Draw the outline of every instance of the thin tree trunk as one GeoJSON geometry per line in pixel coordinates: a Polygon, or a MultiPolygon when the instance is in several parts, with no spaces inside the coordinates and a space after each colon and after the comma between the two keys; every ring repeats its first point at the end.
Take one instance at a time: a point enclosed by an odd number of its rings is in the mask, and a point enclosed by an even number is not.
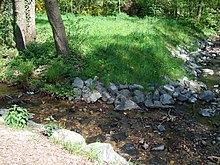
{"type": "Polygon", "coordinates": [[[26,42],[25,38],[26,30],[26,22],[25,5],[25,0],[14,0],[14,4],[13,2],[14,7],[15,23],[15,28],[14,26],[15,30],[14,29],[15,33],[16,46],[18,50],[24,50],[26,47],[26,42]]]}
{"type": "Polygon", "coordinates": [[[26,7],[26,11],[27,27],[26,36],[25,34],[26,42],[27,44],[31,42],[34,42],[36,38],[35,22],[35,0],[31,0],[27,1],[26,7]]]}
{"type": "Polygon", "coordinates": [[[60,11],[58,7],[57,1],[55,0],[45,0],[45,5],[46,11],[48,18],[50,24],[53,32],[54,42],[55,40],[55,45],[57,53],[57,54],[70,55],[71,53],[71,52],[68,45],[68,40],[66,35],[64,25],[61,16],[60,11]]]}
{"type": "Polygon", "coordinates": [[[4,7],[4,0],[0,0],[0,13],[3,11],[4,7]]]}

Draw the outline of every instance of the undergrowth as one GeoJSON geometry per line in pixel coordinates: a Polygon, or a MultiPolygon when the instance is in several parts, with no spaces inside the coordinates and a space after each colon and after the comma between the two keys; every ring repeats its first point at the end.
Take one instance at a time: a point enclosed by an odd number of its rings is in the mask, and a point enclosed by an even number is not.
{"type": "Polygon", "coordinates": [[[134,17],[130,17],[123,13],[116,16],[85,16],[66,14],[62,16],[65,24],[66,30],[68,34],[70,46],[72,50],[72,55],[67,59],[57,56],[55,51],[51,29],[45,14],[38,14],[36,18],[37,28],[38,33],[37,38],[37,42],[29,45],[25,51],[20,52],[19,56],[13,56],[9,62],[5,63],[4,68],[7,68],[5,73],[0,75],[2,79],[6,79],[12,81],[25,81],[37,88],[41,89],[52,90],[56,93],[61,93],[61,95],[68,95],[68,91],[73,89],[64,90],[69,87],[73,78],[77,76],[86,79],[98,76],[102,82],[106,85],[110,82],[126,84],[130,84],[137,83],[145,86],[148,82],[159,86],[162,82],[161,77],[166,75],[174,80],[183,77],[186,73],[182,67],[183,61],[177,58],[172,57],[167,47],[175,48],[180,45],[189,47],[188,49],[193,50],[197,48],[198,44],[192,44],[199,37],[205,37],[203,31],[188,22],[180,20],[175,20],[152,17],[138,18],[134,17]],[[42,71],[37,78],[33,77],[31,73],[44,65],[46,69],[42,71]]]}

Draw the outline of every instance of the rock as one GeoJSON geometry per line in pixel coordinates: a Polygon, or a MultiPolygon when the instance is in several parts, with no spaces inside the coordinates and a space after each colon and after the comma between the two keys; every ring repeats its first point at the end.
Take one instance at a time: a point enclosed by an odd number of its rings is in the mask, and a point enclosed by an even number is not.
{"type": "Polygon", "coordinates": [[[160,124],[157,126],[158,131],[161,132],[165,132],[166,130],[164,126],[160,124]]]}
{"type": "Polygon", "coordinates": [[[153,100],[158,101],[160,100],[160,94],[158,90],[155,90],[154,94],[153,95],[153,100]]]}
{"type": "Polygon", "coordinates": [[[178,100],[183,102],[188,100],[189,99],[189,95],[187,93],[185,94],[181,94],[178,96],[178,100]]]}
{"type": "Polygon", "coordinates": [[[198,100],[193,96],[190,96],[192,97],[188,98],[188,100],[190,103],[194,103],[198,100]]]}
{"type": "Polygon", "coordinates": [[[96,85],[96,89],[101,93],[107,90],[104,88],[102,83],[97,82],[96,85]]]}
{"type": "Polygon", "coordinates": [[[103,91],[102,94],[102,101],[106,102],[112,97],[110,95],[107,91],[103,91]]]}
{"type": "Polygon", "coordinates": [[[155,151],[162,151],[166,148],[165,147],[164,145],[160,145],[156,147],[154,147],[150,150],[155,151]]]}
{"type": "Polygon", "coordinates": [[[165,85],[163,86],[164,90],[165,90],[170,94],[172,94],[175,90],[175,88],[173,86],[169,85],[165,85]]]}
{"type": "Polygon", "coordinates": [[[90,89],[89,87],[85,86],[82,88],[82,98],[85,100],[87,100],[91,94],[90,89]]]}
{"type": "Polygon", "coordinates": [[[85,140],[81,135],[75,132],[64,129],[60,129],[55,131],[54,132],[51,137],[53,139],[64,142],[68,142],[82,145],[82,146],[86,145],[85,140]]]}
{"type": "Polygon", "coordinates": [[[171,95],[175,98],[177,98],[180,94],[181,93],[176,91],[171,95]]]}
{"type": "Polygon", "coordinates": [[[181,85],[179,83],[175,82],[170,82],[169,84],[175,88],[179,87],[181,85]]]}
{"type": "Polygon", "coordinates": [[[102,143],[106,141],[106,137],[104,135],[100,134],[99,135],[93,136],[86,139],[87,144],[88,143],[101,142],[102,143]]]}
{"type": "Polygon", "coordinates": [[[101,93],[97,91],[93,91],[93,92],[86,101],[89,103],[94,103],[99,99],[102,97],[101,93]]]}
{"type": "Polygon", "coordinates": [[[118,93],[118,89],[114,83],[110,83],[108,89],[109,92],[114,95],[117,93],[118,93]]]}
{"type": "Polygon", "coordinates": [[[90,88],[93,82],[94,81],[90,78],[88,79],[84,82],[86,87],[90,88]]]}
{"type": "Polygon", "coordinates": [[[168,164],[167,161],[164,160],[159,157],[155,156],[157,157],[154,157],[149,160],[148,160],[146,164],[149,165],[167,165],[168,164]]]}
{"type": "Polygon", "coordinates": [[[162,106],[162,103],[159,101],[154,101],[154,106],[156,107],[159,106],[157,107],[162,106]]]}
{"type": "Polygon", "coordinates": [[[92,143],[86,146],[85,149],[86,152],[91,152],[95,153],[95,157],[96,156],[98,161],[107,163],[108,164],[125,164],[129,163],[125,160],[126,159],[122,157],[117,153],[116,153],[111,145],[106,143],[102,143],[96,142],[97,143],[92,143]]]}
{"type": "Polygon", "coordinates": [[[139,152],[137,148],[136,148],[134,144],[128,143],[126,143],[121,149],[122,152],[125,153],[130,154],[128,155],[135,156],[139,154],[139,152]]]}
{"type": "Polygon", "coordinates": [[[73,90],[74,94],[74,98],[77,100],[80,100],[81,98],[82,92],[80,88],[74,88],[73,90]]]}
{"type": "Polygon", "coordinates": [[[74,97],[72,96],[67,96],[68,100],[69,101],[73,101],[74,99],[74,97]]]}
{"type": "Polygon", "coordinates": [[[214,75],[214,70],[205,68],[206,69],[202,69],[204,75],[206,76],[210,75],[214,75]]]}
{"type": "Polygon", "coordinates": [[[124,100],[126,101],[122,101],[116,106],[115,106],[114,110],[136,110],[134,109],[139,110],[141,109],[136,103],[131,100],[124,100]]]}
{"type": "Polygon", "coordinates": [[[129,85],[128,88],[130,90],[140,89],[141,90],[145,88],[141,85],[137,84],[132,84],[134,85],[129,85]]]}
{"type": "Polygon", "coordinates": [[[129,87],[128,85],[121,85],[121,83],[118,87],[119,90],[126,89],[130,88],[129,87]]]}
{"type": "Polygon", "coordinates": [[[215,96],[215,94],[211,91],[205,91],[201,93],[200,92],[199,99],[203,100],[207,102],[209,102],[213,100],[214,100],[215,96]]]}
{"type": "Polygon", "coordinates": [[[127,89],[122,89],[124,90],[120,90],[118,93],[126,97],[126,98],[130,98],[132,96],[131,92],[127,89]]]}
{"type": "Polygon", "coordinates": [[[199,114],[200,114],[204,117],[211,117],[211,114],[209,109],[204,109],[200,110],[199,114]]]}
{"type": "Polygon", "coordinates": [[[135,96],[134,96],[132,100],[136,103],[138,104],[139,103],[144,102],[144,100],[145,96],[143,92],[139,90],[135,90],[134,93],[135,96]]]}
{"type": "Polygon", "coordinates": [[[145,100],[145,102],[144,103],[146,107],[150,107],[154,106],[153,102],[151,101],[153,100],[145,100]]]}
{"type": "Polygon", "coordinates": [[[112,135],[113,140],[116,142],[118,142],[126,139],[128,136],[127,132],[122,132],[112,135]]]}
{"type": "Polygon", "coordinates": [[[8,112],[10,110],[8,109],[0,109],[0,116],[2,116],[8,112]]]}
{"type": "Polygon", "coordinates": [[[167,105],[174,104],[174,100],[173,99],[170,95],[166,94],[164,94],[160,96],[160,101],[163,105],[167,105]]]}
{"type": "Polygon", "coordinates": [[[84,81],[78,77],[77,76],[74,80],[74,83],[73,81],[72,86],[76,87],[74,88],[78,88],[82,89],[84,85],[84,81]]]}
{"type": "Polygon", "coordinates": [[[113,104],[115,102],[115,98],[112,98],[112,97],[108,99],[106,103],[109,104],[113,104]]]}

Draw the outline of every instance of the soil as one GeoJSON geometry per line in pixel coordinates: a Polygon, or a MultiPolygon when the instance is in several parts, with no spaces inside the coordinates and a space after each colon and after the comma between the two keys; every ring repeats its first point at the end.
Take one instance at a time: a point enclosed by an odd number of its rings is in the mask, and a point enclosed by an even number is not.
{"type": "Polygon", "coordinates": [[[91,165],[95,163],[90,162],[87,158],[80,156],[71,154],[64,150],[62,146],[53,144],[49,139],[39,133],[39,131],[35,129],[23,130],[18,130],[7,127],[0,122],[0,165],[37,165],[35,164],[44,165],[91,165]]]}

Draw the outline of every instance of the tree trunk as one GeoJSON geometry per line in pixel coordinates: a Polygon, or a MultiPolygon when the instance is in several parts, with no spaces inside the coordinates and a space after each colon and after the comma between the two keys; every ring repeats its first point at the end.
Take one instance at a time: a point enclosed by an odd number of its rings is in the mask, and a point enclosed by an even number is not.
{"type": "Polygon", "coordinates": [[[26,47],[26,42],[25,38],[26,30],[26,22],[25,5],[25,0],[14,0],[14,4],[13,2],[14,8],[15,25],[15,31],[14,29],[15,34],[16,46],[18,50],[24,50],[26,47]]]}
{"type": "Polygon", "coordinates": [[[34,42],[36,38],[35,23],[35,0],[30,0],[26,1],[26,13],[27,27],[25,36],[26,42],[27,44],[31,42],[34,42]]]}
{"type": "Polygon", "coordinates": [[[52,29],[53,33],[54,40],[57,53],[57,54],[61,54],[66,55],[66,56],[71,54],[68,44],[68,40],[66,35],[64,25],[61,16],[60,11],[58,7],[57,1],[55,0],[45,0],[45,5],[46,11],[48,18],[50,24],[52,29]]]}
{"type": "Polygon", "coordinates": [[[0,13],[3,11],[4,7],[4,0],[0,0],[0,13]]]}

